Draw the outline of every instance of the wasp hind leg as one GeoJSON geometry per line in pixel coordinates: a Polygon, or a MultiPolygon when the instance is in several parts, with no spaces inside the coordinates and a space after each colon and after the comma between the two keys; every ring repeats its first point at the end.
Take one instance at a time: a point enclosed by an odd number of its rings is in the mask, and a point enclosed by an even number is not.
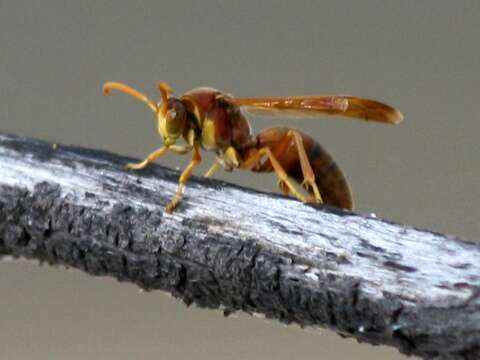
{"type": "Polygon", "coordinates": [[[303,143],[303,139],[301,135],[297,132],[291,129],[287,135],[288,136],[293,137],[298,153],[299,158],[304,179],[301,185],[304,188],[310,193],[313,194],[313,202],[320,203],[324,203],[315,180],[315,176],[309,160],[303,143]]]}
{"type": "Polygon", "coordinates": [[[303,202],[309,202],[309,199],[299,192],[295,187],[285,171],[275,156],[272,152],[269,147],[263,147],[251,156],[244,161],[240,166],[241,168],[250,169],[254,167],[261,160],[263,156],[267,156],[271,163],[274,171],[279,179],[278,185],[283,192],[295,196],[299,200],[303,202]]]}
{"type": "MultiPolygon", "coordinates": [[[[310,196],[306,198],[305,202],[316,203],[323,203],[323,200],[315,180],[315,176],[306,152],[301,134],[294,130],[290,129],[280,141],[276,144],[272,150],[273,155],[278,158],[280,158],[288,151],[292,141],[297,151],[303,176],[303,180],[301,186],[311,194],[310,196]]],[[[279,180],[278,185],[279,189],[285,194],[289,194],[298,197],[295,193],[292,192],[290,186],[285,186],[285,181],[279,180]]]]}

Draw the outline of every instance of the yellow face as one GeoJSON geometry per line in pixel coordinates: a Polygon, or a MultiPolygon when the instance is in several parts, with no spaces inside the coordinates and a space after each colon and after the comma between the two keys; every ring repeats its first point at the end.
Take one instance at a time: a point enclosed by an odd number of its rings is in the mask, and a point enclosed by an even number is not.
{"type": "Polygon", "coordinates": [[[157,114],[158,129],[164,143],[167,147],[175,144],[177,140],[184,132],[186,120],[186,111],[183,105],[178,99],[170,98],[167,105],[158,105],[159,110],[157,114]]]}

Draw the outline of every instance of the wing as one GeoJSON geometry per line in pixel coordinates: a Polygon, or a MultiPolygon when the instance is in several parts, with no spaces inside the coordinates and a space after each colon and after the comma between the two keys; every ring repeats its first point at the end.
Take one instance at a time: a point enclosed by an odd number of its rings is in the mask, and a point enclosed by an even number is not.
{"type": "Polygon", "coordinates": [[[351,96],[308,96],[286,97],[240,98],[232,99],[237,106],[241,107],[250,112],[262,115],[296,117],[317,117],[323,115],[332,115],[348,117],[371,121],[395,124],[403,120],[403,115],[396,109],[384,103],[373,100],[351,96]]]}

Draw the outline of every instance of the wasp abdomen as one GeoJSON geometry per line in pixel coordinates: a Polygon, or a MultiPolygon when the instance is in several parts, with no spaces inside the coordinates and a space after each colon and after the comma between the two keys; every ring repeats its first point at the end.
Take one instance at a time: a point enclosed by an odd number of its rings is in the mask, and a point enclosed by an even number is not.
{"type": "MultiPolygon", "coordinates": [[[[260,149],[265,146],[270,148],[273,154],[287,174],[291,178],[300,184],[304,181],[305,177],[302,168],[298,149],[296,145],[293,137],[289,137],[289,133],[295,132],[301,136],[304,148],[315,177],[315,182],[319,190],[324,203],[330,205],[346,209],[352,209],[353,206],[351,192],[344,175],[329,153],[323,149],[321,145],[310,136],[300,131],[282,127],[275,127],[264,130],[258,134],[256,147],[260,149]]],[[[252,170],[258,172],[269,172],[274,170],[268,158],[252,170]]]]}
{"type": "MultiPolygon", "coordinates": [[[[352,196],[350,189],[343,173],[331,156],[323,149],[319,143],[312,139],[313,144],[310,149],[306,149],[315,176],[315,180],[322,196],[324,203],[338,207],[352,210],[353,206],[352,196]]],[[[303,181],[296,173],[297,176],[291,176],[298,181],[303,181]]],[[[305,136],[307,135],[303,134],[304,144],[306,141],[305,136]]]]}

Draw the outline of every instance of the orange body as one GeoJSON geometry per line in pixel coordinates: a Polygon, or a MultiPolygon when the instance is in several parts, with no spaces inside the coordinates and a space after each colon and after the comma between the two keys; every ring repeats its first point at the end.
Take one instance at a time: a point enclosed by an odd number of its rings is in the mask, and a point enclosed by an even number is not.
{"type": "Polygon", "coordinates": [[[192,151],[192,160],[180,177],[176,195],[167,206],[167,211],[172,211],[180,201],[187,181],[195,167],[201,160],[200,150],[213,151],[217,154],[217,160],[204,176],[211,176],[221,164],[227,172],[237,168],[247,169],[256,172],[268,172],[275,171],[279,179],[279,187],[285,193],[290,194],[304,202],[323,203],[346,209],[352,209],[352,196],[347,182],[342,172],[331,156],[310,136],[298,130],[285,127],[274,127],[261,131],[257,136],[253,135],[249,122],[243,113],[242,109],[262,114],[295,117],[307,117],[323,115],[335,115],[393,124],[400,122],[402,118],[401,112],[386,104],[373,100],[350,96],[306,96],[250,98],[236,98],[211,88],[196,88],[177,98],[170,95],[173,90],[165,83],[159,84],[162,101],[157,104],[131,87],[120,83],[109,82],[104,85],[105,94],[115,90],[124,92],[147,104],[156,115],[160,134],[164,142],[165,146],[151,153],[143,162],[136,164],[127,164],[127,169],[141,169],[170,150],[181,154],[192,151]],[[307,191],[307,197],[298,190],[296,185],[302,185],[307,191]],[[178,138],[184,138],[186,145],[182,146],[176,145],[178,138]]]}
{"type": "MultiPolygon", "coordinates": [[[[293,139],[285,144],[285,137],[290,129],[283,127],[275,127],[264,130],[254,138],[248,121],[234,102],[233,98],[226,97],[218,90],[207,88],[199,88],[186,93],[181,99],[190,101],[195,105],[191,110],[192,121],[196,123],[199,130],[204,129],[205,122],[213,121],[215,147],[203,146],[206,150],[215,150],[220,153],[230,146],[234,147],[243,162],[256,150],[265,147],[270,148],[289,177],[293,179],[300,184],[304,179],[297,150],[294,145],[293,139]]],[[[352,199],[350,189],[343,173],[330,155],[313,138],[308,135],[296,130],[302,136],[303,144],[314,173],[315,180],[325,204],[347,209],[352,209],[352,199]]],[[[270,161],[266,159],[250,169],[255,172],[270,172],[274,171],[270,161]]],[[[197,137],[205,139],[205,135],[200,131],[197,137]]]]}

